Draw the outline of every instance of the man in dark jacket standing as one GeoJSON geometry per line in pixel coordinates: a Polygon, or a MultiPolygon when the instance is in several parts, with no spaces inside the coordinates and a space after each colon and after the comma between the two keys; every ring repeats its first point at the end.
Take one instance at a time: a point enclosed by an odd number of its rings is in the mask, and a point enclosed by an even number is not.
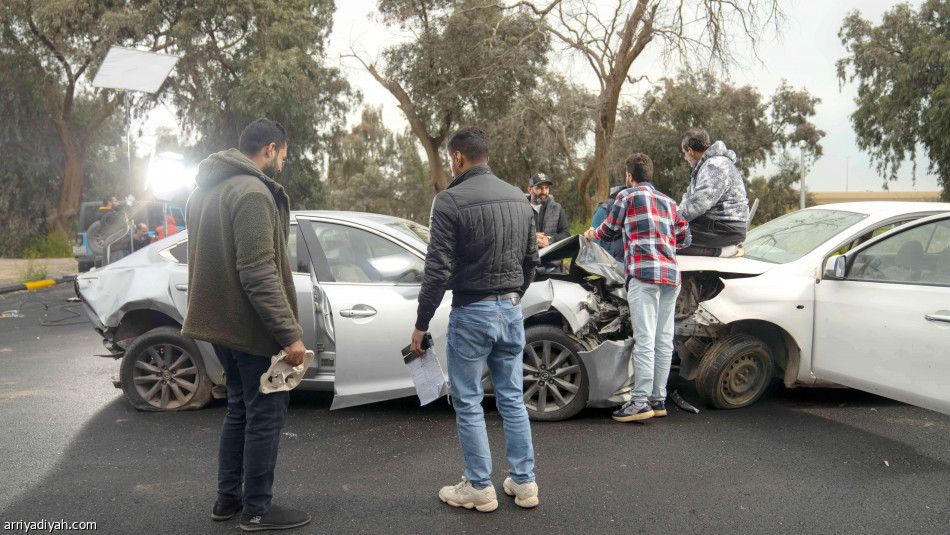
{"type": "Polygon", "coordinates": [[[471,508],[484,512],[494,511],[498,504],[491,478],[492,463],[482,406],[482,372],[487,362],[495,390],[496,406],[504,421],[507,457],[512,468],[502,487],[522,507],[535,507],[538,503],[530,425],[524,403],[522,357],[525,341],[520,298],[531,283],[539,261],[532,208],[519,190],[494,176],[488,165],[488,141],[484,132],[474,127],[464,127],[453,133],[448,142],[448,153],[454,180],[445,190],[436,195],[432,207],[429,243],[415,329],[412,335],[411,350],[417,355],[423,355],[421,343],[430,321],[447,288],[453,292],[448,334],[448,366],[451,400],[456,412],[457,428],[466,467],[462,481],[456,485],[443,487],[438,494],[441,500],[453,506],[471,508]]]}
{"type": "Polygon", "coordinates": [[[538,248],[542,248],[566,238],[570,236],[570,228],[566,214],[560,204],[556,202],[550,194],[550,186],[554,183],[543,173],[536,173],[530,178],[527,197],[535,212],[534,216],[538,248]]]}
{"type": "Polygon", "coordinates": [[[225,372],[229,404],[220,439],[217,499],[211,515],[214,520],[227,520],[243,509],[239,526],[246,531],[295,528],[310,522],[310,515],[272,504],[272,489],[281,427],[285,420],[289,399],[288,392],[260,393],[260,378],[271,365],[270,357],[285,349],[287,362],[295,366],[303,361],[305,351],[297,318],[298,310],[287,250],[289,231],[289,199],[283,187],[274,180],[287,154],[287,136],[281,124],[261,118],[246,127],[239,140],[240,150],[232,149],[211,155],[199,165],[196,189],[185,208],[188,225],[188,280],[187,311],[182,331],[185,336],[212,343],[225,372]]]}

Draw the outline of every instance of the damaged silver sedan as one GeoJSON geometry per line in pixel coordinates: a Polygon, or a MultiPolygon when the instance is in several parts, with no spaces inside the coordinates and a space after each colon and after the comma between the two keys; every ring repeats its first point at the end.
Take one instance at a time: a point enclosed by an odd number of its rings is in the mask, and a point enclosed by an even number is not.
{"type": "MultiPolygon", "coordinates": [[[[425,226],[388,216],[343,212],[294,212],[288,246],[306,346],[318,354],[298,389],[334,391],[333,409],[415,395],[413,384],[400,355],[415,316],[428,236],[425,226]]],[[[598,247],[579,243],[576,237],[545,249],[544,260],[566,260],[564,273],[541,275],[522,299],[526,319],[525,400],[532,419],[558,420],[570,417],[586,406],[612,406],[623,403],[633,370],[629,365],[630,323],[622,289],[622,270],[598,247]]],[[[180,327],[185,313],[187,288],[187,231],[156,243],[113,264],[78,277],[74,286],[96,331],[102,335],[109,356],[122,362],[113,382],[137,409],[159,411],[199,408],[225,393],[222,371],[211,345],[181,336],[180,327]]],[[[437,352],[444,363],[446,331],[451,298],[448,294],[430,324],[437,352]]],[[[486,374],[485,389],[490,394],[491,386],[486,374]]]]}

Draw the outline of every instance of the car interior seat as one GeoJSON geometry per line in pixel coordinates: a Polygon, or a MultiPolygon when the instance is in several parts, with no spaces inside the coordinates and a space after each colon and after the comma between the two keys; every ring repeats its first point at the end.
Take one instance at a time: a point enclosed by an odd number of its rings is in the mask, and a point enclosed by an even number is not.
{"type": "Polygon", "coordinates": [[[911,240],[903,244],[899,249],[895,259],[895,265],[898,269],[895,280],[915,281],[920,279],[924,268],[925,260],[924,249],[922,243],[916,240],[911,240]]]}
{"type": "Polygon", "coordinates": [[[950,285],[950,247],[948,247],[936,255],[936,262],[934,274],[930,282],[941,284],[950,285]]]}

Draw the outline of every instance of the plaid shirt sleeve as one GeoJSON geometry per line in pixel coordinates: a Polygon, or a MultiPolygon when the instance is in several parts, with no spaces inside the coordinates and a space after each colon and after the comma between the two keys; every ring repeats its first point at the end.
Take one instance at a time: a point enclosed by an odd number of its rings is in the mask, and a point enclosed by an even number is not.
{"type": "Polygon", "coordinates": [[[679,213],[675,204],[673,204],[673,210],[676,214],[675,223],[676,247],[678,249],[689,247],[692,241],[692,238],[688,223],[679,213]]]}
{"type": "Polygon", "coordinates": [[[622,236],[624,221],[627,215],[629,199],[630,195],[624,195],[618,201],[613,204],[610,212],[599,228],[595,232],[595,239],[602,240],[612,240],[622,236]]]}

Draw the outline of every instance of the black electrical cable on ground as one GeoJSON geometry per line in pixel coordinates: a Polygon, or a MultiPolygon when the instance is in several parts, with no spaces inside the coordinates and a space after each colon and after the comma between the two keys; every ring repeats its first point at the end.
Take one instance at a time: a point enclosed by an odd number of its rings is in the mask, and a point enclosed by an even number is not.
{"type": "MultiPolygon", "coordinates": [[[[69,314],[64,317],[52,320],[44,319],[39,319],[39,324],[43,326],[61,326],[84,323],[88,321],[82,316],[81,312],[73,309],[81,304],[67,304],[57,305],[53,310],[58,310],[69,314]]],[[[50,312],[50,307],[46,302],[36,299],[28,299],[20,302],[18,306],[13,312],[19,316],[24,305],[31,303],[36,303],[43,307],[43,311],[50,312]]]]}

